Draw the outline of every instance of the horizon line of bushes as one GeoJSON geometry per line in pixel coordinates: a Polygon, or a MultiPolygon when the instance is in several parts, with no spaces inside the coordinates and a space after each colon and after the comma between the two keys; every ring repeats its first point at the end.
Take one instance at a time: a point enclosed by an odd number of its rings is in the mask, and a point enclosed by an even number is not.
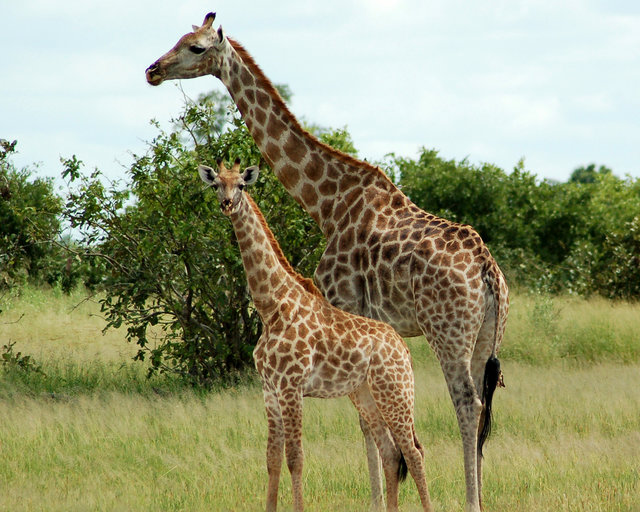
{"type": "Polygon", "coordinates": [[[436,150],[423,148],[416,160],[390,155],[383,165],[409,197],[424,210],[451,220],[473,226],[480,234],[505,272],[510,283],[538,291],[577,294],[581,296],[599,295],[611,299],[636,300],[640,299],[640,178],[618,178],[608,167],[592,164],[574,169],[568,182],[540,181],[536,175],[526,170],[521,159],[510,174],[492,164],[472,165],[465,159],[459,161],[442,159],[436,150]]]}
{"type": "MultiPolygon", "coordinates": [[[[16,169],[11,160],[16,142],[0,141],[0,295],[25,283],[45,284],[69,291],[80,285],[101,292],[101,305],[108,327],[127,326],[127,338],[139,346],[137,359],[148,362],[150,375],[168,370],[204,386],[251,366],[251,354],[262,328],[251,300],[232,228],[219,211],[214,196],[201,185],[196,170],[198,162],[213,163],[218,158],[268,167],[229,98],[217,92],[186,103],[169,132],[159,128],[145,155],[135,155],[125,181],[109,182],[97,169],[87,175],[76,155],[61,160],[67,188],[64,198],[54,191],[52,178],[32,177],[33,169],[16,169]],[[164,333],[151,344],[150,329],[164,333]]],[[[609,168],[592,165],[576,169],[567,183],[540,181],[519,162],[510,174],[492,164],[474,165],[465,160],[445,160],[436,150],[424,148],[416,160],[391,154],[378,163],[418,206],[437,215],[472,226],[481,234],[512,285],[534,290],[631,300],[640,299],[640,179],[616,177],[609,168]]],[[[294,269],[311,277],[326,245],[319,229],[270,172],[262,172],[253,194],[294,269]]],[[[346,129],[332,130],[308,126],[322,141],[357,157],[357,152],[346,129]]]]}
{"type": "MultiPolygon", "coordinates": [[[[577,294],[581,296],[599,295],[611,299],[636,300],[640,299],[640,180],[631,177],[621,178],[602,165],[598,170],[594,164],[576,168],[567,182],[541,181],[519,161],[510,174],[492,164],[471,164],[467,160],[443,159],[435,149],[423,148],[416,160],[390,154],[379,164],[411,200],[424,210],[452,221],[470,225],[478,231],[507,275],[511,284],[537,291],[577,294]]],[[[79,284],[92,289],[100,286],[107,268],[95,259],[81,257],[91,251],[68,233],[69,220],[64,210],[64,198],[55,192],[53,178],[34,177],[32,168],[15,169],[10,158],[16,144],[16,140],[9,146],[0,146],[0,292],[28,283],[58,287],[67,293],[79,284]]],[[[342,138],[355,155],[349,134],[345,129],[325,132],[326,138],[342,138]]],[[[69,165],[81,168],[82,162],[73,157],[62,162],[67,176],[69,165]]],[[[310,258],[306,276],[310,274],[321,253],[310,258]]],[[[124,201],[136,195],[130,190],[121,191],[124,201]]]]}

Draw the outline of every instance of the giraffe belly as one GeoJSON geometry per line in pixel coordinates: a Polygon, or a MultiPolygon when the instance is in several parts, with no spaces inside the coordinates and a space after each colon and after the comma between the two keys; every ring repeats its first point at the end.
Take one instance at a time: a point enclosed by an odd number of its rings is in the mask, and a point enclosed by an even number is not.
{"type": "Polygon", "coordinates": [[[407,304],[383,301],[383,304],[368,304],[368,310],[364,316],[385,322],[392,326],[401,336],[406,337],[418,336],[423,334],[417,322],[415,315],[415,307],[413,303],[407,304]]]}
{"type": "Polygon", "coordinates": [[[368,362],[364,362],[351,367],[350,369],[341,368],[337,368],[327,362],[321,362],[313,367],[307,378],[303,388],[303,393],[305,397],[324,398],[334,398],[348,395],[357,389],[365,379],[368,365],[368,362]]]}
{"type": "Polygon", "coordinates": [[[366,284],[361,303],[361,310],[358,314],[390,324],[401,336],[408,337],[421,335],[422,332],[417,322],[414,299],[410,282],[400,276],[389,273],[386,280],[381,280],[374,271],[365,276],[363,280],[366,284]]]}
{"type": "Polygon", "coordinates": [[[386,268],[382,273],[377,267],[365,272],[357,272],[341,279],[337,278],[333,273],[334,268],[328,263],[321,262],[316,270],[315,277],[322,292],[331,304],[345,311],[388,323],[401,335],[407,337],[418,336],[423,334],[416,317],[415,304],[407,265],[386,268]]]}

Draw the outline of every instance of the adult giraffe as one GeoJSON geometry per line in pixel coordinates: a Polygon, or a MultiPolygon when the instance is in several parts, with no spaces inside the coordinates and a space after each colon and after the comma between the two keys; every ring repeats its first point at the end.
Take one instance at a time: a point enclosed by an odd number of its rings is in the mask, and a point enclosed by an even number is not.
{"type": "MultiPolygon", "coordinates": [[[[389,322],[403,337],[424,334],[438,357],[456,413],[463,443],[467,512],[478,512],[481,508],[481,471],[482,447],[490,427],[492,395],[500,380],[499,362],[496,355],[502,340],[508,311],[508,289],[502,273],[480,237],[471,227],[454,223],[425,212],[412,203],[380,169],[344,154],[322,143],[302,128],[267,77],[241,45],[213,27],[215,13],[208,13],[202,24],[180,38],[176,45],[146,70],[147,83],[159,86],[164,80],[193,78],[210,74],[220,79],[229,91],[258,147],[278,178],[289,192],[316,221],[327,239],[327,247],[315,273],[315,279],[324,295],[333,305],[350,312],[389,322]]],[[[374,507],[383,503],[380,464],[375,444],[365,422],[360,420],[365,435],[374,507]]]]}

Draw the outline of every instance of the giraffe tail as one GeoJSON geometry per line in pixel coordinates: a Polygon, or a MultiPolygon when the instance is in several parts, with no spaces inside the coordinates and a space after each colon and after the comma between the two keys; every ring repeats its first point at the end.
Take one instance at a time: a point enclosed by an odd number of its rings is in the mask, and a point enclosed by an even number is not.
{"type": "Polygon", "coordinates": [[[398,478],[398,481],[401,483],[406,479],[408,471],[408,468],[404,455],[401,453],[398,470],[397,474],[398,478]]]}
{"type": "Polygon", "coordinates": [[[482,401],[484,408],[481,426],[478,437],[478,453],[481,458],[483,446],[491,431],[492,423],[492,400],[496,387],[504,387],[500,366],[500,362],[496,354],[499,346],[502,340],[504,320],[502,315],[506,315],[508,307],[507,297],[501,297],[499,280],[501,273],[495,262],[491,260],[492,264],[488,264],[485,269],[484,276],[485,281],[494,299],[495,320],[494,333],[494,341],[492,353],[486,363],[483,380],[482,393],[482,401]]]}
{"type": "Polygon", "coordinates": [[[484,443],[491,432],[492,422],[492,401],[494,392],[501,379],[500,360],[493,354],[486,363],[483,381],[482,397],[482,401],[484,405],[484,417],[478,437],[478,453],[481,458],[484,443]]]}

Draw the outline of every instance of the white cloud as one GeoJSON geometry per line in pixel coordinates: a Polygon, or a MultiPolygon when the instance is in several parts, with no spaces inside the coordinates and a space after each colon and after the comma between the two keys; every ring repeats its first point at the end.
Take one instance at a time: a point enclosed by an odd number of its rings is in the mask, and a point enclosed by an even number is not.
{"type": "Polygon", "coordinates": [[[577,97],[572,98],[572,103],[574,107],[584,112],[608,113],[614,109],[614,102],[609,94],[601,92],[601,93],[586,94],[575,96],[577,97]]]}
{"type": "MultiPolygon", "coordinates": [[[[154,134],[147,121],[154,116],[164,123],[181,110],[182,93],[169,83],[153,89],[144,82],[144,70],[215,6],[218,23],[247,47],[270,78],[292,86],[294,111],[311,122],[336,127],[347,126],[363,156],[373,160],[390,151],[414,154],[421,145],[441,149],[443,157],[494,162],[509,170],[523,155],[533,171],[545,176],[571,172],[574,166],[593,160],[640,176],[636,147],[640,134],[640,39],[640,9],[631,3],[596,0],[536,0],[471,3],[459,0],[329,0],[319,3],[284,1],[277,6],[259,1],[222,0],[213,6],[194,0],[182,2],[117,0],[96,10],[95,3],[76,0],[60,3],[37,0],[7,3],[0,21],[0,43],[5,50],[0,88],[0,138],[18,138],[23,162],[44,161],[43,172],[59,168],[56,152],[72,152],[100,167],[109,166],[154,134]]],[[[210,77],[182,82],[190,97],[221,86],[216,79],[210,77]]]]}

